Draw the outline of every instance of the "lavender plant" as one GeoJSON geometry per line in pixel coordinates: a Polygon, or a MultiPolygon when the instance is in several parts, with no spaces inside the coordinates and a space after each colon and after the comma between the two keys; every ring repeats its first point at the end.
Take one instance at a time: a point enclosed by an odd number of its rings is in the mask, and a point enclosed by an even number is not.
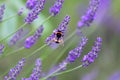
{"type": "Polygon", "coordinates": [[[80,21],[78,23],[78,30],[80,27],[80,29],[85,26],[90,26],[90,25],[93,21],[95,17],[96,13],[97,12],[100,1],[101,0],[90,0],[88,9],[86,13],[84,13],[86,14],[82,16],[80,21]]]}
{"type": "MultiPolygon", "coordinates": [[[[78,59],[79,59],[88,41],[87,37],[83,35],[81,38],[79,42],[80,42],[77,46],[77,47],[72,50],[68,52],[68,56],[60,63],[57,65],[55,69],[49,72],[43,76],[44,73],[42,69],[42,62],[44,59],[45,58],[40,59],[36,59],[35,66],[32,72],[28,78],[20,78],[23,80],[55,80],[57,79],[56,76],[76,70],[82,67],[86,67],[92,63],[93,63],[96,58],[98,57],[98,53],[100,52],[102,44],[102,39],[101,37],[97,37],[94,45],[92,48],[92,49],[86,56],[85,54],[82,60],[82,64],[74,68],[67,70],[67,65],[69,65],[76,61],[78,59]]],[[[46,44],[35,50],[24,58],[20,60],[16,66],[9,71],[8,75],[4,77],[4,80],[17,80],[17,78],[21,71],[23,67],[25,62],[28,62],[24,60],[27,59],[28,59],[46,46],[48,45],[52,47],[55,47],[56,45],[63,44],[69,40],[74,36],[75,36],[74,32],[76,32],[76,30],[66,38],[65,35],[67,31],[68,25],[69,24],[71,19],[70,16],[66,15],[62,22],[59,25],[53,32],[45,41],[46,44]]],[[[10,45],[14,45],[20,40],[23,33],[23,26],[24,28],[27,23],[30,27],[30,24],[34,23],[34,22],[38,17],[40,13],[44,10],[44,5],[45,7],[46,0],[27,0],[26,4],[26,8],[29,9],[29,13],[27,15],[24,19],[24,24],[17,29],[16,31],[8,36],[4,39],[0,41],[1,42],[9,37],[13,35],[9,42],[10,45]]],[[[19,50],[25,49],[29,49],[36,44],[38,40],[39,42],[39,38],[42,37],[43,31],[45,26],[43,26],[44,22],[47,22],[53,15],[54,17],[59,14],[64,2],[64,0],[57,0],[53,6],[49,9],[50,16],[47,19],[43,20],[42,24],[40,24],[40,27],[30,36],[26,38],[25,36],[24,45],[22,46],[26,47],[19,50]]],[[[99,4],[99,0],[91,0],[90,3],[87,13],[83,16],[81,21],[79,22],[77,30],[81,29],[81,27],[86,26],[90,26],[90,25],[93,21],[99,4]]],[[[4,49],[4,45],[2,44],[0,44],[0,54],[2,53],[4,49]]],[[[22,16],[23,10],[23,8],[22,8],[18,11],[18,15],[21,16],[22,16]]],[[[17,52],[20,50],[11,53],[14,54],[17,52]]],[[[64,47],[65,46],[58,46],[60,47],[64,47]]],[[[49,55],[45,56],[48,57],[49,55]]],[[[59,47],[57,46],[57,47],[55,49],[59,47]]]]}
{"type": "Polygon", "coordinates": [[[2,22],[5,9],[5,4],[2,4],[0,7],[0,22],[2,22]]]}
{"type": "Polygon", "coordinates": [[[23,59],[21,59],[15,67],[11,69],[10,70],[7,77],[6,75],[4,78],[4,80],[16,80],[17,77],[20,73],[24,65],[25,61],[24,57],[23,59]]]}

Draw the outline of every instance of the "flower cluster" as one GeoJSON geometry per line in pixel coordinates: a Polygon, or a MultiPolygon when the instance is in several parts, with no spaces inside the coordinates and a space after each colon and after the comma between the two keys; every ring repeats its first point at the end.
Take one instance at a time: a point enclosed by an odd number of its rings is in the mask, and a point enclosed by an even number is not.
{"type": "Polygon", "coordinates": [[[18,12],[18,14],[20,17],[23,13],[24,9],[22,8],[20,8],[18,12]]]}
{"type": "Polygon", "coordinates": [[[0,7],[0,23],[2,21],[4,13],[5,8],[5,4],[2,4],[0,7]]]}
{"type": "Polygon", "coordinates": [[[20,41],[21,36],[22,38],[23,32],[23,28],[19,29],[13,36],[10,40],[9,43],[10,46],[12,46],[16,44],[19,39],[20,41]]]}
{"type": "Polygon", "coordinates": [[[42,64],[41,60],[39,58],[38,60],[37,58],[35,67],[32,72],[32,73],[29,78],[22,78],[22,80],[39,80],[41,76],[42,64]]]}
{"type": "Polygon", "coordinates": [[[79,58],[88,40],[86,37],[82,37],[81,41],[77,47],[69,52],[68,57],[66,58],[68,62],[73,62],[78,58],[79,58]]]}
{"type": "Polygon", "coordinates": [[[44,29],[43,25],[42,25],[35,31],[37,32],[33,33],[35,34],[29,37],[25,40],[25,45],[24,43],[25,48],[31,48],[37,41],[41,36],[44,29]]]}
{"type": "Polygon", "coordinates": [[[20,73],[24,65],[26,60],[23,58],[22,58],[14,68],[10,69],[10,73],[9,71],[8,76],[6,76],[5,75],[4,80],[16,80],[16,78],[20,73]]]}
{"type": "Polygon", "coordinates": [[[59,14],[60,11],[64,2],[64,0],[57,0],[53,6],[51,7],[49,11],[52,16],[57,16],[55,15],[59,14]]]}
{"type": "Polygon", "coordinates": [[[39,0],[27,0],[26,4],[26,8],[30,10],[32,10],[36,5],[39,0]]]}
{"type": "Polygon", "coordinates": [[[82,65],[83,67],[87,67],[89,64],[93,63],[96,58],[98,57],[98,53],[100,52],[102,44],[102,38],[101,37],[97,37],[97,38],[93,47],[92,48],[92,49],[88,54],[83,57],[82,61],[82,65]]]}
{"type": "Polygon", "coordinates": [[[30,24],[37,18],[38,18],[39,13],[44,9],[44,7],[46,0],[38,0],[37,4],[35,6],[28,14],[24,21],[26,22],[24,23],[30,24]]]}
{"type": "Polygon", "coordinates": [[[89,7],[85,15],[81,17],[81,19],[78,23],[78,28],[80,28],[80,29],[85,26],[90,26],[90,25],[93,21],[95,17],[97,11],[100,1],[101,0],[90,0],[89,7]]]}

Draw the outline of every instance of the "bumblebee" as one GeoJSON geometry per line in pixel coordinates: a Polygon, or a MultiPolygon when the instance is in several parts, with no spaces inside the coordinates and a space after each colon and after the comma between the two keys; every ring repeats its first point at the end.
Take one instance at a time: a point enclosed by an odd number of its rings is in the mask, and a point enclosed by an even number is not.
{"type": "Polygon", "coordinates": [[[63,35],[62,31],[58,30],[56,31],[58,32],[54,32],[55,36],[55,38],[53,38],[53,42],[58,43],[56,44],[62,43],[63,44],[64,43],[63,38],[64,35],[63,35]]]}

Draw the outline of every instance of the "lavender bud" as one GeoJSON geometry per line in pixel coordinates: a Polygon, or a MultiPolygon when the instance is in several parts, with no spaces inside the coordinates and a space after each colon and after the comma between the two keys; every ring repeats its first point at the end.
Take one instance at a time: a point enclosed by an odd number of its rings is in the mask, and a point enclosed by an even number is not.
{"type": "Polygon", "coordinates": [[[37,41],[41,36],[43,32],[44,28],[43,29],[43,25],[42,25],[36,30],[35,34],[29,37],[25,40],[25,46],[24,44],[25,48],[31,48],[37,41]]]}
{"type": "Polygon", "coordinates": [[[24,21],[28,24],[30,24],[37,18],[38,18],[39,13],[44,9],[44,7],[46,0],[39,0],[36,5],[28,14],[24,21]]]}
{"type": "Polygon", "coordinates": [[[2,22],[3,17],[5,9],[5,4],[2,4],[0,7],[0,22],[2,22]]]}
{"type": "Polygon", "coordinates": [[[36,39],[40,38],[42,34],[44,29],[43,25],[41,25],[36,31],[34,34],[34,36],[36,39]]]}
{"type": "Polygon", "coordinates": [[[14,68],[10,69],[10,71],[7,76],[4,77],[4,80],[16,80],[16,78],[20,73],[24,65],[25,61],[25,59],[23,57],[14,68]]]}
{"type": "Polygon", "coordinates": [[[20,17],[23,13],[24,9],[22,7],[21,9],[19,9],[18,14],[20,17]]]}
{"type": "Polygon", "coordinates": [[[60,11],[64,2],[64,0],[56,0],[55,4],[49,9],[49,11],[52,16],[57,16],[55,15],[59,14],[60,11]]]}
{"type": "Polygon", "coordinates": [[[4,48],[4,44],[0,44],[0,56],[3,52],[4,48]]]}
{"type": "Polygon", "coordinates": [[[32,10],[36,5],[38,1],[39,0],[27,0],[26,4],[26,8],[30,10],[32,10]]]}
{"type": "Polygon", "coordinates": [[[63,43],[63,38],[67,29],[68,25],[70,21],[70,16],[66,16],[59,26],[58,27],[58,28],[54,30],[52,34],[48,37],[47,38],[45,42],[48,44],[46,45],[54,46],[54,45],[59,43],[63,43]],[[59,34],[58,35],[58,33],[59,33],[59,34]]]}
{"type": "Polygon", "coordinates": [[[79,47],[77,47],[69,52],[68,57],[65,59],[69,62],[73,62],[78,58],[79,58],[88,40],[86,37],[82,37],[81,41],[78,46],[79,47]]]}
{"type": "Polygon", "coordinates": [[[22,80],[39,80],[41,76],[42,64],[41,60],[39,59],[37,59],[36,62],[36,64],[32,72],[32,73],[29,78],[22,78],[22,80]]]}
{"type": "Polygon", "coordinates": [[[85,26],[90,26],[90,25],[93,21],[95,17],[96,13],[98,9],[99,3],[101,1],[97,0],[90,0],[89,6],[88,10],[84,16],[83,15],[81,19],[78,23],[78,28],[81,28],[85,26]]]}
{"type": "Polygon", "coordinates": [[[23,28],[19,29],[13,36],[10,40],[9,43],[10,46],[12,46],[16,44],[18,40],[20,40],[23,34],[23,28]]]}
{"type": "Polygon", "coordinates": [[[28,37],[25,41],[25,43],[24,47],[27,48],[31,48],[31,46],[33,46],[36,42],[36,38],[35,40],[34,36],[32,36],[28,37]]]}
{"type": "Polygon", "coordinates": [[[102,44],[102,38],[101,37],[97,37],[97,38],[93,47],[92,48],[92,49],[88,54],[83,57],[82,61],[82,65],[83,67],[87,67],[89,64],[93,63],[96,58],[98,57],[98,53],[100,52],[102,44]]]}

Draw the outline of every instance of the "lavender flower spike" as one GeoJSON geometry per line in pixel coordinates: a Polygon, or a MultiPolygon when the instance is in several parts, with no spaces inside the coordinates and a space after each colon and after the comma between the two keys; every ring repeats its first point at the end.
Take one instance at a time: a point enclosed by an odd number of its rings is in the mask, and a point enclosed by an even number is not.
{"type": "Polygon", "coordinates": [[[36,5],[28,14],[24,21],[26,22],[24,23],[30,24],[37,18],[38,18],[39,13],[44,9],[44,7],[46,0],[39,0],[36,5]]]}
{"type": "Polygon", "coordinates": [[[90,25],[93,21],[95,17],[96,13],[97,12],[100,1],[101,0],[90,0],[89,6],[88,10],[84,16],[83,15],[81,19],[78,23],[78,28],[81,28],[85,26],[90,26],[90,25]]]}
{"type": "Polygon", "coordinates": [[[2,4],[0,7],[0,23],[2,21],[4,13],[5,8],[5,4],[2,4]]]}
{"type": "Polygon", "coordinates": [[[77,47],[69,52],[68,57],[65,59],[69,62],[73,62],[78,58],[79,58],[88,40],[86,37],[82,37],[81,41],[78,46],[79,47],[77,47]]]}
{"type": "Polygon", "coordinates": [[[23,31],[23,28],[19,29],[13,36],[10,40],[9,43],[10,46],[12,46],[16,44],[19,39],[20,41],[21,36],[22,37],[24,29],[23,31]]]}
{"type": "Polygon", "coordinates": [[[36,5],[38,1],[39,0],[27,0],[26,4],[26,8],[30,10],[32,10],[36,5]]]}
{"type": "Polygon", "coordinates": [[[37,32],[33,33],[35,34],[29,37],[25,40],[25,46],[24,44],[25,48],[31,48],[37,41],[41,36],[43,32],[44,28],[42,24],[36,31],[37,32]]]}
{"type": "Polygon", "coordinates": [[[53,6],[49,9],[49,11],[52,16],[57,16],[55,15],[59,14],[60,11],[64,2],[64,0],[57,0],[53,6]]]}
{"type": "Polygon", "coordinates": [[[58,28],[53,31],[53,32],[46,40],[47,45],[54,46],[54,44],[57,44],[63,42],[63,38],[67,29],[67,27],[70,21],[70,16],[65,16],[65,18],[64,19],[58,27],[58,28]]]}
{"type": "Polygon", "coordinates": [[[0,44],[0,56],[2,54],[4,49],[4,45],[2,44],[0,44]]]}
{"type": "Polygon", "coordinates": [[[39,58],[38,60],[37,58],[35,67],[32,72],[32,73],[29,78],[22,78],[22,80],[39,80],[41,76],[42,64],[41,60],[39,58]]]}
{"type": "Polygon", "coordinates": [[[18,76],[22,69],[24,65],[25,61],[25,59],[23,57],[14,68],[10,69],[10,71],[7,76],[4,77],[4,80],[16,80],[17,75],[18,76]]]}
{"type": "Polygon", "coordinates": [[[97,37],[97,38],[93,47],[92,48],[92,49],[88,54],[83,57],[82,61],[82,65],[83,67],[87,67],[89,64],[93,63],[96,58],[98,57],[98,53],[100,52],[102,44],[102,38],[101,37],[97,37]]]}

